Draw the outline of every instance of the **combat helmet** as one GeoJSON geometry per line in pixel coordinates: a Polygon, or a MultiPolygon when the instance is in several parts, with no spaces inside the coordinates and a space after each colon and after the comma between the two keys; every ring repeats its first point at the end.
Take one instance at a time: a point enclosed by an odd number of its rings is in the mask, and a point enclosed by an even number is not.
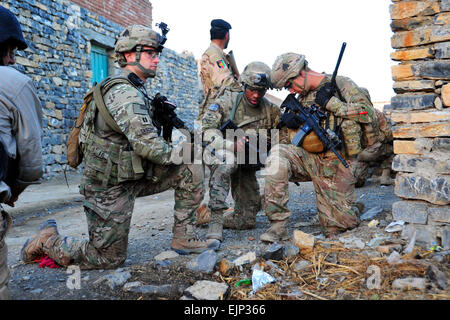
{"type": "Polygon", "coordinates": [[[243,85],[247,85],[254,88],[261,89],[267,89],[272,88],[271,75],[271,70],[269,66],[262,62],[256,61],[252,62],[245,67],[241,75],[240,74],[239,82],[243,84],[243,85]]]}
{"type": "Polygon", "coordinates": [[[133,25],[124,29],[120,34],[115,43],[115,49],[117,61],[121,67],[128,65],[136,65],[146,74],[151,77],[155,77],[155,71],[143,68],[143,67],[140,63],[140,57],[141,51],[144,46],[149,46],[155,48],[156,51],[161,52],[163,48],[164,37],[152,29],[142,25],[133,25]],[[135,62],[127,62],[122,53],[136,51],[137,53],[135,62]]]}
{"type": "Polygon", "coordinates": [[[7,41],[12,41],[16,45],[19,50],[25,50],[28,46],[23,36],[21,27],[17,19],[12,12],[0,5],[0,43],[7,41]]]}
{"type": "Polygon", "coordinates": [[[277,57],[272,67],[272,80],[273,84],[276,89],[282,89],[286,83],[289,79],[297,77],[303,69],[307,68],[307,62],[304,55],[299,54],[295,53],[286,53],[277,57]]]}

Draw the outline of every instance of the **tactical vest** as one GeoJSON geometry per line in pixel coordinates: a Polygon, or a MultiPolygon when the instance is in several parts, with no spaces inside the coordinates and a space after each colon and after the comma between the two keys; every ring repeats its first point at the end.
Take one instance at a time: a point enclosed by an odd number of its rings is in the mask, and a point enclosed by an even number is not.
{"type": "Polygon", "coordinates": [[[120,76],[107,78],[88,92],[89,95],[93,89],[94,98],[90,103],[80,133],[79,139],[84,157],[84,166],[83,175],[91,179],[101,182],[102,186],[112,185],[115,186],[125,181],[134,180],[138,180],[144,177],[151,178],[152,168],[150,162],[146,161],[134,152],[129,142],[114,120],[104,104],[103,97],[113,86],[120,84],[127,84],[134,86],[126,77],[120,76]],[[101,117],[107,125],[115,134],[111,135],[115,139],[100,137],[96,132],[95,127],[96,117],[101,117]]]}
{"type": "Polygon", "coordinates": [[[236,125],[240,128],[242,128],[245,132],[245,128],[250,129],[269,129],[274,127],[273,123],[271,107],[267,102],[266,104],[263,98],[262,102],[262,106],[263,110],[258,115],[252,116],[247,115],[243,107],[238,108],[242,101],[244,93],[240,92],[237,96],[232,109],[230,115],[229,119],[233,121],[237,120],[236,125]]]}

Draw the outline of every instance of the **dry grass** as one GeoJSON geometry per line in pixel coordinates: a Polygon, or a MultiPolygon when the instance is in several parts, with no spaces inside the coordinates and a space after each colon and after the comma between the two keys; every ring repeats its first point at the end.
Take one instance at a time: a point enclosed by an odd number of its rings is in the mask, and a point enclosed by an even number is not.
{"type": "MultiPolygon", "coordinates": [[[[269,273],[278,280],[274,283],[268,284],[252,295],[252,285],[246,285],[235,287],[236,282],[245,278],[251,278],[252,271],[249,265],[245,269],[234,268],[228,278],[220,275],[218,280],[227,283],[231,289],[230,299],[243,300],[275,300],[288,299],[309,300],[360,299],[393,300],[400,299],[405,300],[410,299],[441,300],[450,299],[450,290],[439,290],[434,286],[429,286],[425,291],[415,290],[400,291],[391,289],[392,283],[396,278],[415,277],[426,277],[426,272],[431,260],[427,260],[428,254],[416,246],[414,254],[407,256],[402,256],[403,263],[390,265],[384,257],[370,258],[360,250],[345,248],[339,243],[319,242],[311,253],[297,255],[288,259],[277,261],[272,261],[276,267],[262,261],[258,261],[265,271],[269,273]],[[294,266],[300,260],[306,260],[311,263],[307,268],[300,271],[295,271],[294,266]],[[381,282],[373,282],[374,270],[379,272],[381,282]]],[[[448,276],[450,272],[448,262],[444,267],[448,276]]]]}

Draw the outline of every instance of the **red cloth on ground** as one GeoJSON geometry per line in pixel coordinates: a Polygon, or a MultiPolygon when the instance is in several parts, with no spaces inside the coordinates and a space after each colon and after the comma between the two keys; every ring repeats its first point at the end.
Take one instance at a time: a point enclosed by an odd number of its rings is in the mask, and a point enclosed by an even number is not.
{"type": "Polygon", "coordinates": [[[47,256],[49,255],[46,255],[34,260],[34,262],[39,263],[39,267],[42,268],[48,267],[51,268],[60,268],[60,265],[59,265],[52,259],[47,256]]]}

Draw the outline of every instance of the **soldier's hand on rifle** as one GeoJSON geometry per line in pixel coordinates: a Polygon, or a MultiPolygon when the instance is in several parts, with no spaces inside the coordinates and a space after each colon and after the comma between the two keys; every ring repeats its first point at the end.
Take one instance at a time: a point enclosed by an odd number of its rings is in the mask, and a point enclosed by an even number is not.
{"type": "Polygon", "coordinates": [[[162,110],[163,105],[166,100],[167,102],[167,98],[159,93],[157,93],[154,98],[152,103],[158,110],[158,111],[162,110]]]}
{"type": "Polygon", "coordinates": [[[316,94],[315,103],[319,105],[322,109],[326,109],[326,106],[329,101],[333,95],[334,95],[333,90],[331,83],[328,82],[323,86],[319,90],[316,94]]]}
{"type": "Polygon", "coordinates": [[[300,126],[302,124],[300,119],[296,114],[292,113],[288,112],[290,113],[284,113],[281,118],[281,122],[285,124],[289,129],[298,129],[300,126]]]}

